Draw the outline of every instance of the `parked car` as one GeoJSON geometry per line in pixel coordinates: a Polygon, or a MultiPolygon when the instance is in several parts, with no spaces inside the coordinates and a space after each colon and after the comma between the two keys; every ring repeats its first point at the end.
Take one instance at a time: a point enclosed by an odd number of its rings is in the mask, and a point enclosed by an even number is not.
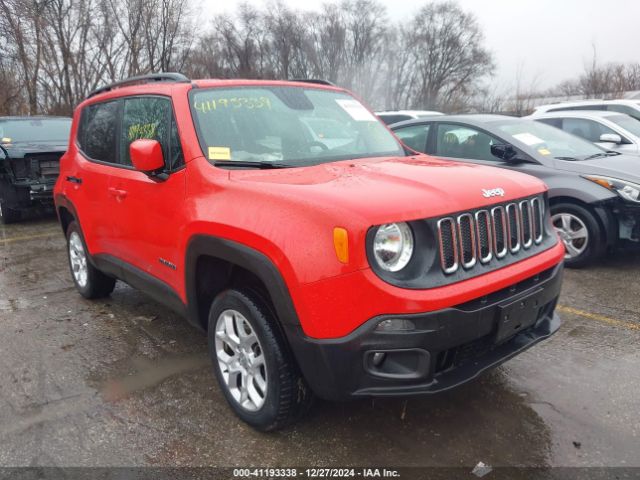
{"type": "Polygon", "coordinates": [[[576,267],[583,266],[597,258],[609,247],[614,247],[622,240],[640,242],[640,171],[637,158],[608,151],[578,137],[540,122],[497,115],[459,115],[405,122],[391,127],[400,139],[413,149],[445,159],[463,160],[477,164],[500,167],[533,175],[545,181],[549,188],[549,198],[553,224],[566,246],[565,263],[569,266],[576,267]]]}
{"type": "Polygon", "coordinates": [[[376,112],[376,114],[385,124],[389,125],[403,121],[414,119],[423,118],[436,115],[443,115],[443,113],[436,111],[408,110],[400,110],[396,111],[386,111],[376,112]]]}
{"type": "Polygon", "coordinates": [[[632,100],[619,99],[617,100],[586,100],[574,102],[566,102],[544,105],[539,106],[535,108],[534,114],[538,115],[544,113],[548,113],[562,111],[594,110],[607,111],[625,114],[630,116],[637,120],[640,120],[640,99],[632,100]]]}
{"type": "Polygon", "coordinates": [[[6,224],[19,221],[24,211],[38,205],[52,205],[53,189],[59,170],[59,159],[66,150],[71,126],[71,119],[60,117],[0,117],[0,222],[6,224]]]}
{"type": "Polygon", "coordinates": [[[640,122],[627,115],[613,112],[599,111],[564,111],[560,112],[533,114],[530,118],[564,130],[594,143],[606,149],[618,151],[625,154],[640,155],[640,122]]]}
{"type": "Polygon", "coordinates": [[[343,89],[317,83],[246,80],[190,80],[179,74],[156,74],[110,85],[95,92],[75,110],[71,141],[55,191],[56,208],[67,240],[71,276],[79,293],[88,299],[110,295],[118,278],[144,291],[207,332],[215,375],[230,406],[240,418],[260,430],[272,430],[295,420],[305,411],[313,394],[329,399],[432,393],[450,389],[503,362],[556,332],[561,321],[554,312],[560,289],[564,248],[550,226],[545,184],[534,177],[498,169],[441,161],[408,151],[370,111],[343,89]],[[307,131],[308,118],[315,117],[317,133],[322,121],[351,135],[350,143],[331,146],[307,131]]]}

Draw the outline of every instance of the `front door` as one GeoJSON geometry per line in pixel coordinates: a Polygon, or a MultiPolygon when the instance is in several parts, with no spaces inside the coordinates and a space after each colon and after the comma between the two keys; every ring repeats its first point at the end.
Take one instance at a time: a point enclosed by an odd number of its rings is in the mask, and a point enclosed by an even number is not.
{"type": "Polygon", "coordinates": [[[160,280],[178,291],[184,277],[182,256],[177,244],[180,229],[183,228],[182,219],[186,178],[181,145],[170,98],[158,96],[125,97],[118,145],[120,162],[124,167],[111,176],[109,190],[113,199],[112,204],[117,221],[114,227],[113,248],[119,258],[139,270],[160,280]],[[165,160],[165,170],[169,177],[164,180],[158,179],[132,168],[129,152],[130,143],[138,139],[154,139],[161,143],[165,160]]]}

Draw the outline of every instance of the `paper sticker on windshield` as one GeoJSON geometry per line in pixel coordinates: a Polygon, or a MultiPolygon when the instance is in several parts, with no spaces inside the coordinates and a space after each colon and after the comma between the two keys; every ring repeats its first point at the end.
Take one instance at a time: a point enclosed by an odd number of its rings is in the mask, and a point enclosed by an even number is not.
{"type": "Polygon", "coordinates": [[[538,151],[541,155],[545,155],[546,156],[551,155],[551,151],[546,148],[539,148],[538,151]]]}
{"type": "Polygon", "coordinates": [[[514,134],[513,137],[520,141],[528,146],[544,143],[544,140],[541,139],[532,134],[528,133],[522,133],[518,134],[514,134]]]}
{"type": "Polygon", "coordinates": [[[352,117],[355,121],[362,121],[377,122],[376,118],[363,105],[357,101],[353,99],[340,99],[335,102],[352,117]]]}
{"type": "Polygon", "coordinates": [[[208,147],[208,156],[209,160],[231,160],[231,149],[228,147],[208,147]]]}
{"type": "Polygon", "coordinates": [[[12,139],[8,137],[4,137],[1,139],[1,143],[11,143],[11,141],[12,139]]]}

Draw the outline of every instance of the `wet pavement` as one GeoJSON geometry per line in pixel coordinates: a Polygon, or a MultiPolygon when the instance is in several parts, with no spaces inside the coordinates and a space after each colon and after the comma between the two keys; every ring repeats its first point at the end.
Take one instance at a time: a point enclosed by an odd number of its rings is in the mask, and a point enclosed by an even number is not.
{"type": "Polygon", "coordinates": [[[347,403],[318,402],[302,423],[280,432],[265,435],[254,431],[232,416],[213,378],[204,335],[139,292],[120,282],[110,299],[87,302],[75,292],[69,274],[61,231],[53,217],[0,228],[0,466],[249,466],[474,466],[480,461],[495,466],[640,466],[640,315],[640,254],[619,252],[589,269],[566,272],[560,308],[564,323],[559,333],[499,368],[454,391],[431,397],[358,401],[347,403]]]}

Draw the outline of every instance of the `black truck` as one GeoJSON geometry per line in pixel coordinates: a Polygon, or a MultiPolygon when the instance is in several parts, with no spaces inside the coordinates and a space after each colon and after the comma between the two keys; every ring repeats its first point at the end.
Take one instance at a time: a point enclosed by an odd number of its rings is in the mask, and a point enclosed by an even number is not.
{"type": "Polygon", "coordinates": [[[64,117],[40,117],[0,117],[0,223],[9,224],[20,220],[23,211],[39,206],[52,205],[52,191],[59,173],[60,157],[66,152],[72,119],[64,117]]]}

